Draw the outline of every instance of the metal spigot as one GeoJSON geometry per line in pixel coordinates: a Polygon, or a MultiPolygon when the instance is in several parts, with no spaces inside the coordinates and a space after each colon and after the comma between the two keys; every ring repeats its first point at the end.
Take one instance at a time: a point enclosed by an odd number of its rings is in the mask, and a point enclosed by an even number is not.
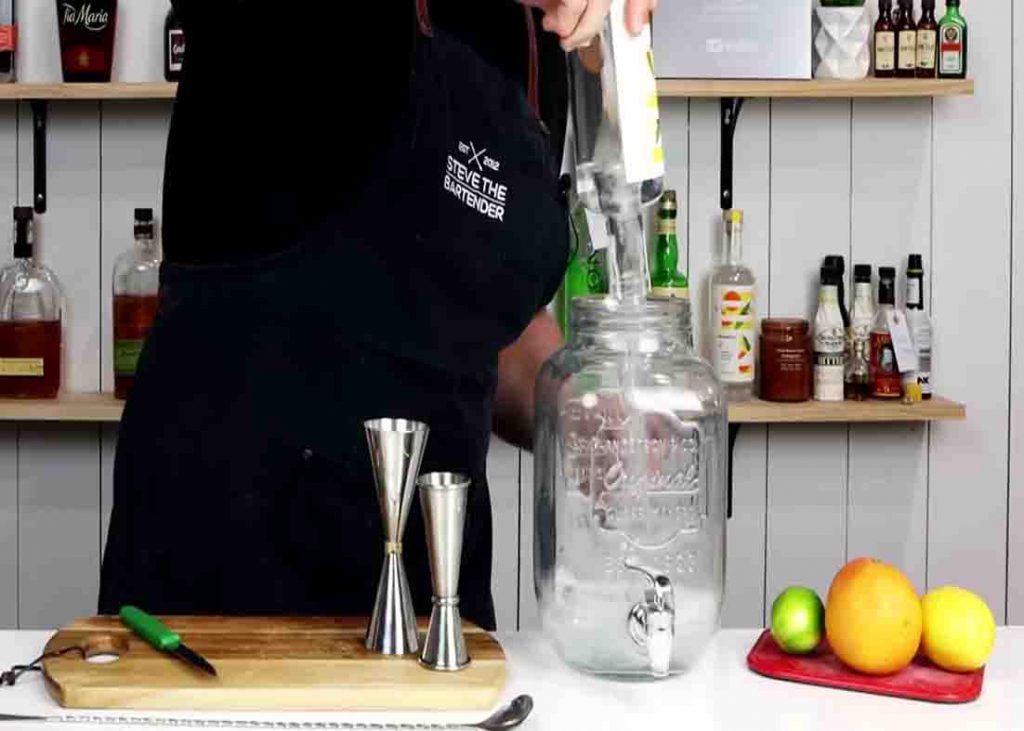
{"type": "Polygon", "coordinates": [[[667,677],[670,671],[674,639],[675,605],[674,589],[668,577],[627,563],[625,567],[646,577],[651,587],[644,592],[644,600],[633,606],[628,617],[628,627],[630,635],[634,642],[648,654],[651,673],[656,677],[667,677]]]}

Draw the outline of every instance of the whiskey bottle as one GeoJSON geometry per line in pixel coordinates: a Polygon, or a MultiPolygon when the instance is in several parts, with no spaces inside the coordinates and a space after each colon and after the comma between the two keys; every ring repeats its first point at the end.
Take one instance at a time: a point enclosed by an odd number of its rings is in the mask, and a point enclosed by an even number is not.
{"type": "Polygon", "coordinates": [[[133,384],[139,359],[146,338],[155,320],[159,304],[159,272],[161,260],[154,233],[153,209],[136,209],[134,227],[135,245],[116,260],[113,275],[113,353],[115,384],[115,397],[126,400],[133,384]]]}
{"type": "Polygon", "coordinates": [[[917,61],[917,44],[916,25],[914,18],[913,0],[899,0],[899,6],[900,10],[896,22],[897,46],[896,51],[896,69],[895,76],[903,78],[911,78],[916,75],[917,61]]]}
{"type": "Polygon", "coordinates": [[[896,33],[892,15],[892,0],[879,0],[879,17],[875,25],[874,38],[874,58],[875,78],[891,78],[895,76],[896,51],[896,33]]]}
{"type": "Polygon", "coordinates": [[[935,0],[922,0],[922,15],[917,28],[917,78],[935,78],[937,69],[938,49],[938,24],[935,17],[935,0]]]}

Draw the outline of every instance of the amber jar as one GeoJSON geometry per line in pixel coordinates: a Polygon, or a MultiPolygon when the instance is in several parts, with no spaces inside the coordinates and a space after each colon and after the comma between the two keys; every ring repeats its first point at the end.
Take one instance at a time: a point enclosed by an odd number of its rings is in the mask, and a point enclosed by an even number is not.
{"type": "Polygon", "coordinates": [[[812,399],[813,368],[812,359],[813,352],[808,321],[801,319],[764,319],[761,324],[760,370],[761,376],[761,395],[764,400],[776,402],[802,402],[812,399]]]}

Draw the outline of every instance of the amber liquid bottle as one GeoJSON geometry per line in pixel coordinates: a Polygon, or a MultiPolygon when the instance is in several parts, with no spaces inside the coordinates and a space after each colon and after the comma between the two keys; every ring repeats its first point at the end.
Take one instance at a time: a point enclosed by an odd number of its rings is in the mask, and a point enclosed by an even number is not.
{"type": "Polygon", "coordinates": [[[58,395],[61,382],[63,296],[55,275],[48,269],[36,263],[33,254],[32,230],[33,208],[15,208],[15,261],[0,271],[0,398],[51,399],[58,395]]]}
{"type": "Polygon", "coordinates": [[[895,76],[896,53],[896,33],[892,15],[892,0],[879,0],[879,17],[875,25],[874,38],[874,60],[875,78],[891,78],[895,76]]]}
{"type": "Polygon", "coordinates": [[[916,24],[914,18],[913,0],[899,0],[899,12],[895,23],[896,27],[896,65],[895,76],[902,78],[912,78],[916,76],[917,62],[917,43],[916,24]]]}
{"type": "Polygon", "coordinates": [[[935,0],[922,0],[922,15],[917,27],[917,69],[916,73],[918,78],[935,78],[937,72],[938,50],[938,23],[935,16],[935,0]]]}
{"type": "Polygon", "coordinates": [[[159,271],[161,259],[155,240],[152,209],[135,209],[135,246],[119,257],[115,264],[113,280],[113,312],[115,396],[120,399],[127,399],[134,382],[139,359],[147,336],[154,323],[159,306],[159,271]]]}

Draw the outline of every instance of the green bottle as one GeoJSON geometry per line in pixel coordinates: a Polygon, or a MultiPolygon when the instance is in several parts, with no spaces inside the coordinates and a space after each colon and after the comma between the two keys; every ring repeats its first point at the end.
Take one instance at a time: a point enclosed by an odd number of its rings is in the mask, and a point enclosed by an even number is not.
{"type": "Polygon", "coordinates": [[[679,249],[677,231],[678,208],[675,191],[665,191],[658,213],[658,234],[655,260],[651,274],[652,287],[651,296],[657,298],[678,298],[687,299],[689,295],[689,285],[687,277],[678,271],[679,259],[679,249]]]}
{"type": "Polygon", "coordinates": [[[945,17],[940,21],[938,29],[939,54],[938,77],[946,79],[966,79],[968,63],[968,28],[967,23],[960,11],[960,0],[947,0],[947,9],[945,17]]]}
{"type": "Polygon", "coordinates": [[[562,285],[555,299],[556,316],[564,337],[568,339],[571,334],[571,302],[578,297],[607,294],[608,289],[606,276],[604,251],[593,251],[585,207],[580,204],[575,207],[571,215],[573,241],[574,245],[562,285]]]}

